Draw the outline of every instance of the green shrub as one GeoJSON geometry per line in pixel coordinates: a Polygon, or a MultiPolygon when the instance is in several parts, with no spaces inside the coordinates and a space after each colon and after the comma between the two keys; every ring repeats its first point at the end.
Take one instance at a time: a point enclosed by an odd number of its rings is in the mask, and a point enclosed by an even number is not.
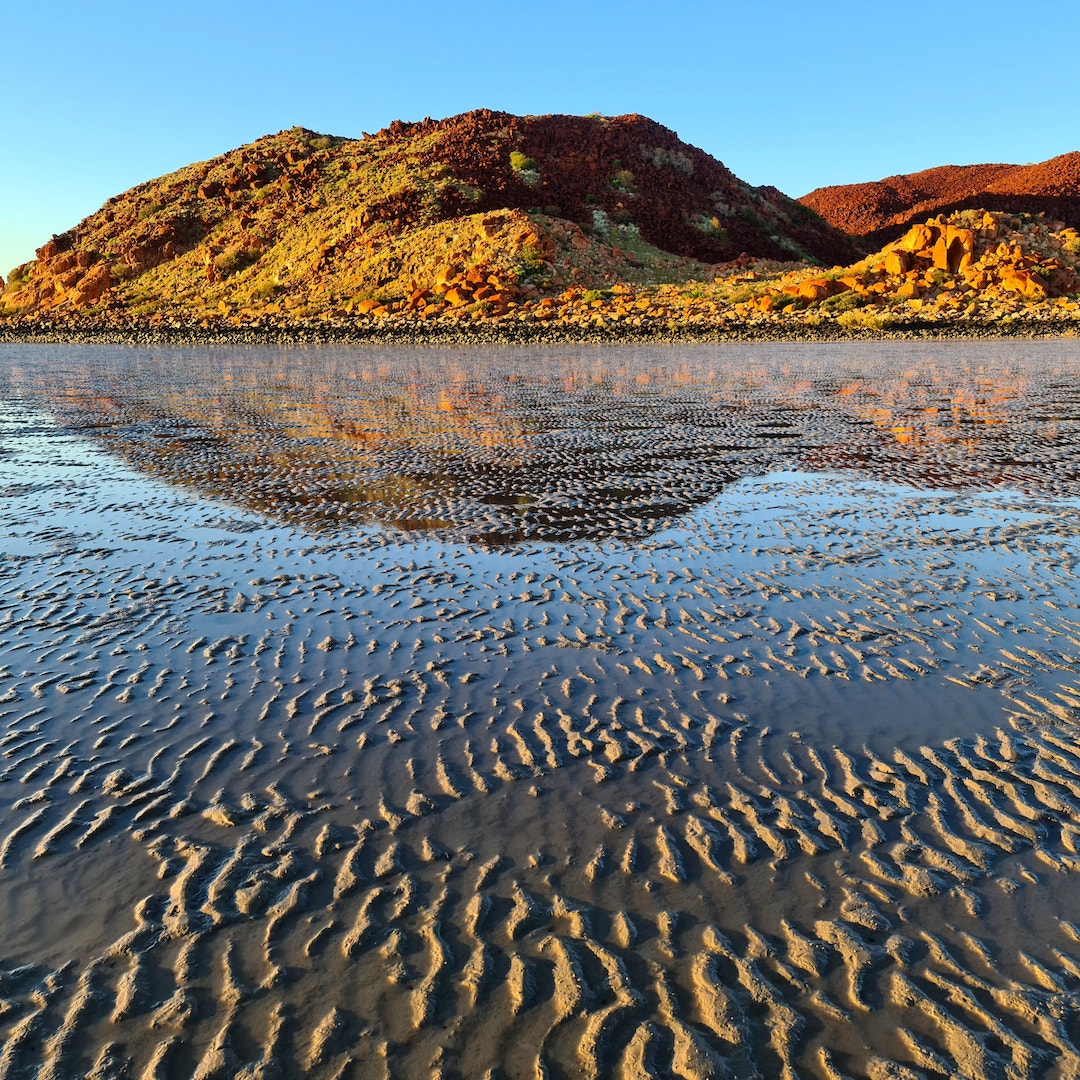
{"type": "Polygon", "coordinates": [[[863,308],[846,311],[839,315],[837,319],[837,324],[844,327],[854,329],[880,330],[889,328],[897,322],[897,317],[891,313],[879,312],[863,308]]]}
{"type": "Polygon", "coordinates": [[[820,306],[824,309],[834,311],[838,313],[853,310],[863,306],[867,303],[867,298],[862,296],[853,290],[849,290],[833,296],[823,301],[820,306]]]}
{"type": "Polygon", "coordinates": [[[766,224],[760,215],[752,208],[748,206],[742,206],[739,211],[740,217],[754,228],[764,231],[766,228],[766,224]]]}
{"type": "Polygon", "coordinates": [[[475,203],[480,201],[484,195],[484,190],[461,181],[453,181],[451,185],[456,192],[467,201],[475,203]]]}
{"type": "Polygon", "coordinates": [[[252,289],[250,293],[250,299],[263,301],[272,299],[284,291],[284,286],[278,283],[270,282],[266,282],[252,289]]]}
{"type": "Polygon", "coordinates": [[[547,266],[539,249],[534,244],[527,244],[522,247],[518,261],[514,268],[514,272],[519,282],[523,284],[529,284],[539,281],[546,270],[547,266]]]}
{"type": "Polygon", "coordinates": [[[708,237],[714,238],[722,242],[726,241],[728,237],[726,229],[722,226],[719,218],[715,216],[707,216],[703,214],[698,214],[690,218],[690,223],[708,237]]]}
{"type": "Polygon", "coordinates": [[[216,274],[222,279],[226,279],[240,272],[257,261],[262,253],[262,246],[248,242],[242,242],[229,246],[222,252],[214,258],[213,263],[216,274]]]}
{"type": "Polygon", "coordinates": [[[515,150],[510,153],[510,163],[511,167],[522,181],[531,186],[537,184],[540,178],[538,168],[534,160],[527,156],[521,151],[515,150]]]}

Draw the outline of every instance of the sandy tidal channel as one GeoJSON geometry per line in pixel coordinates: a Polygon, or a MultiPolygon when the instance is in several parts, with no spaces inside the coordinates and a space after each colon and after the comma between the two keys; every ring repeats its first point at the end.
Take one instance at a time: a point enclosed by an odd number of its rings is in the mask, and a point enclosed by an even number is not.
{"type": "Polygon", "coordinates": [[[1080,344],[1014,342],[440,351],[0,346],[0,1080],[28,1077],[1069,1077],[1080,1076],[1080,646],[1080,344]]]}

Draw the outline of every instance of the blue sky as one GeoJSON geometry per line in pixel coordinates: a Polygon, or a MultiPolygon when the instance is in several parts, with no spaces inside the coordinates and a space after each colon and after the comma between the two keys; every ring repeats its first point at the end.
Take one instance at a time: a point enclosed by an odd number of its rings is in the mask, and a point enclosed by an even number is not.
{"type": "Polygon", "coordinates": [[[1080,83],[1075,56],[1080,29],[1080,5],[1050,0],[1028,22],[1015,2],[876,4],[851,0],[749,3],[618,3],[477,4],[278,2],[183,5],[155,1],[86,3],[37,0],[7,8],[0,38],[3,152],[0,162],[0,273],[27,259],[51,234],[70,227],[114,194],[156,176],[295,124],[342,136],[377,130],[396,118],[441,117],[482,106],[520,113],[642,113],[672,128],[753,184],[773,184],[794,197],[825,184],[867,180],[948,163],[1039,161],[1080,147],[1080,83]]]}

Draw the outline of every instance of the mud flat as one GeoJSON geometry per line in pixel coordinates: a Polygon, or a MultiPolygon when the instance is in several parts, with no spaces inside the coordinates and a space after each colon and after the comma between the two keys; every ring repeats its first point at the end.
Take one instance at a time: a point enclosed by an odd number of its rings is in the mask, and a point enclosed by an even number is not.
{"type": "Polygon", "coordinates": [[[1080,731],[1080,456],[1080,345],[1058,342],[487,351],[179,350],[4,346],[0,369],[0,1077],[1066,1077],[1080,1075],[1080,731]]]}

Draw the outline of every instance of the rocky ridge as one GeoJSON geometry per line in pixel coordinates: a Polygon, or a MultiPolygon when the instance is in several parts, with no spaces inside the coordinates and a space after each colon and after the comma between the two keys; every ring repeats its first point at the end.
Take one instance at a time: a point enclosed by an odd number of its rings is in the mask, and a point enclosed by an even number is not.
{"type": "Polygon", "coordinates": [[[1070,152],[1037,164],[1018,165],[1004,164],[948,165],[890,177],[878,181],[818,188],[798,200],[841,231],[878,247],[895,238],[910,225],[934,216],[972,209],[984,209],[1015,214],[1040,214],[1080,229],[1080,152],[1070,152]]]}

